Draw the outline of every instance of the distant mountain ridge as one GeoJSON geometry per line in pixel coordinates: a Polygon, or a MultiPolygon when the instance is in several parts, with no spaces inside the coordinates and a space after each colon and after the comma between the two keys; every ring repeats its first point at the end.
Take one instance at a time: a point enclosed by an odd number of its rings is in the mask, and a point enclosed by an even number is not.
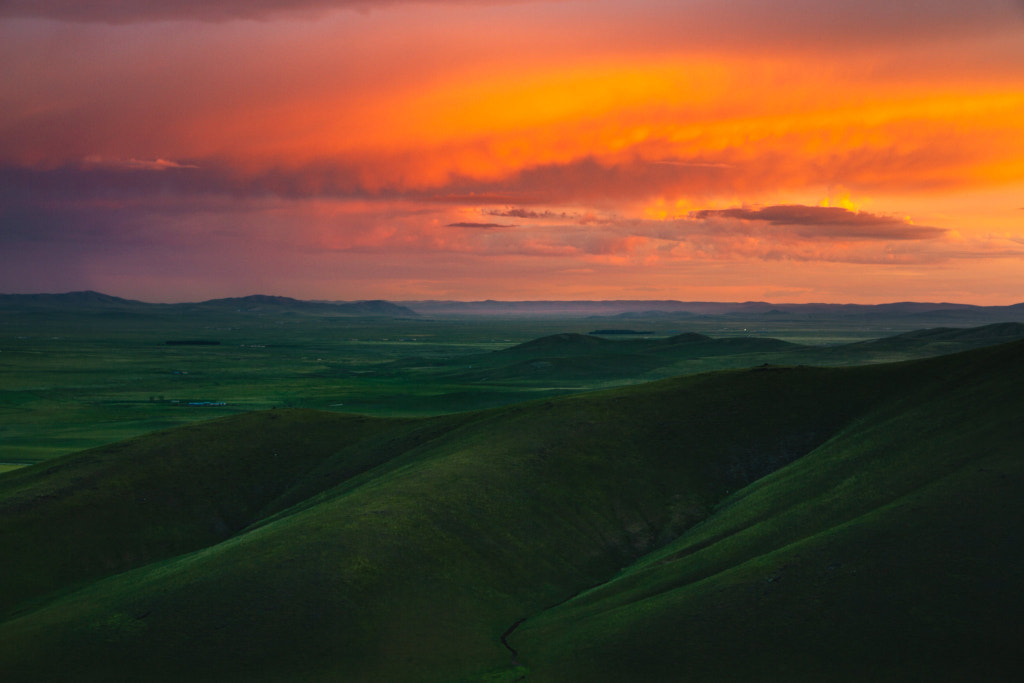
{"type": "Polygon", "coordinates": [[[675,300],[533,301],[427,301],[397,301],[423,315],[492,316],[547,316],[636,319],[680,318],[698,316],[765,316],[775,320],[790,316],[807,320],[822,316],[864,319],[914,316],[959,319],[970,322],[1005,320],[1024,321],[1024,303],[1002,306],[987,306],[942,302],[899,302],[880,304],[801,303],[679,301],[675,300]]]}
{"type": "Polygon", "coordinates": [[[50,293],[24,294],[0,294],[0,306],[9,307],[21,306],[30,307],[51,307],[72,306],[97,307],[143,305],[152,305],[144,302],[117,297],[90,290],[54,294],[50,293]]]}
{"type": "Polygon", "coordinates": [[[215,299],[191,305],[203,307],[229,307],[237,310],[253,312],[284,309],[317,313],[376,316],[403,317],[419,317],[418,313],[406,307],[397,305],[384,300],[378,300],[351,302],[328,302],[300,300],[288,297],[264,295],[252,295],[243,297],[215,299]]]}
{"type": "Polygon", "coordinates": [[[204,301],[167,304],[150,303],[88,290],[58,294],[0,294],[0,309],[53,309],[57,308],[143,310],[197,308],[231,308],[244,312],[278,312],[289,311],[339,315],[405,317],[436,316],[545,317],[642,319],[674,319],[698,317],[764,317],[768,320],[811,320],[822,317],[856,320],[883,320],[891,318],[918,318],[923,322],[977,324],[996,322],[1024,322],[1024,302],[1005,306],[988,306],[943,302],[898,302],[879,304],[724,302],[661,300],[444,301],[430,300],[387,301],[383,300],[343,301],[312,301],[272,295],[254,295],[213,299],[204,301]]]}
{"type": "Polygon", "coordinates": [[[418,313],[408,308],[383,300],[340,302],[306,301],[283,296],[261,295],[213,299],[200,302],[164,304],[127,299],[89,290],[57,294],[0,294],[0,309],[50,310],[65,309],[82,311],[93,310],[113,310],[132,311],[225,309],[252,313],[289,311],[350,316],[412,317],[419,317],[418,313]]]}

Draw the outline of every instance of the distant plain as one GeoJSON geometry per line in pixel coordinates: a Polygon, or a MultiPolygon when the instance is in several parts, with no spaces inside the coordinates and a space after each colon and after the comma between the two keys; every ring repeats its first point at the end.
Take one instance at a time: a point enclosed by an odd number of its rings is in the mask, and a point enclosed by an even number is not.
{"type": "MultiPolygon", "coordinates": [[[[948,313],[871,316],[776,314],[629,317],[541,316],[351,317],[277,307],[168,309],[157,306],[84,308],[69,307],[0,309],[0,467],[7,469],[165,428],[224,415],[278,407],[296,407],[380,416],[427,416],[510,404],[523,400],[637,383],[684,374],[767,363],[837,365],[901,360],[975,347],[979,341],[951,340],[861,348],[846,345],[950,323],[948,313]],[[601,335],[610,342],[600,349],[550,345],[513,351],[514,346],[547,336],[622,329],[646,333],[639,335],[601,335]],[[646,342],[693,333],[733,342],[729,348],[641,349],[646,342]],[[790,345],[749,344],[761,338],[779,340],[790,345]],[[167,344],[182,341],[204,341],[216,344],[167,344]]],[[[976,321],[953,321],[960,328],[976,321]]]]}

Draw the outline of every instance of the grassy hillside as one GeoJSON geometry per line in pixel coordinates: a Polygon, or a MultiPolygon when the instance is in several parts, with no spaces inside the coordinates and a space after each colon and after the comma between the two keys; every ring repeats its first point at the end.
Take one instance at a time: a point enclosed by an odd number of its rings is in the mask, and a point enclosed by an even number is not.
{"type": "Polygon", "coordinates": [[[764,364],[854,365],[935,356],[1024,338],[1024,323],[1003,323],[974,328],[934,328],[855,343],[825,346],[811,346],[749,335],[714,338],[691,332],[656,338],[616,339],[573,333],[550,335],[488,353],[469,355],[433,361],[431,372],[422,374],[422,358],[397,361],[388,367],[394,373],[413,366],[421,370],[420,376],[445,384],[515,388],[527,387],[542,382],[554,389],[592,388],[722,369],[751,367],[764,364]]]}
{"type": "Polygon", "coordinates": [[[630,567],[616,578],[522,624],[511,639],[539,681],[580,680],[803,680],[1016,680],[1023,662],[1016,636],[1024,590],[1018,569],[1024,557],[1019,521],[1024,513],[1024,426],[1020,422],[1023,347],[1020,343],[981,354],[945,358],[926,364],[934,377],[926,386],[849,427],[807,456],[723,500],[707,520],[630,567]]]}
{"type": "Polygon", "coordinates": [[[298,410],[280,410],[216,420],[186,429],[170,430],[51,461],[42,466],[13,471],[0,479],[0,554],[11,569],[0,586],[0,615],[21,601],[225,540],[262,517],[274,502],[288,497],[296,487],[311,493],[380,464],[404,438],[418,438],[436,428],[432,422],[378,419],[298,410]]]}
{"type": "Polygon", "coordinates": [[[691,376],[609,391],[428,420],[381,420],[302,411],[267,411],[174,430],[2,475],[0,498],[14,529],[31,528],[32,534],[2,533],[7,612],[0,626],[0,665],[9,680],[155,680],[378,681],[753,680],[976,679],[1018,671],[1004,648],[1023,602],[1019,585],[1021,489],[1023,343],[924,361],[853,368],[770,367],[691,376]],[[164,496],[158,514],[146,515],[143,502],[164,496]]]}
{"type": "Polygon", "coordinates": [[[942,327],[917,330],[871,340],[815,349],[807,357],[807,362],[818,364],[856,364],[872,362],[886,362],[917,357],[927,357],[947,354],[1009,342],[1024,338],[1024,323],[993,323],[979,327],[963,328],[942,327]]]}

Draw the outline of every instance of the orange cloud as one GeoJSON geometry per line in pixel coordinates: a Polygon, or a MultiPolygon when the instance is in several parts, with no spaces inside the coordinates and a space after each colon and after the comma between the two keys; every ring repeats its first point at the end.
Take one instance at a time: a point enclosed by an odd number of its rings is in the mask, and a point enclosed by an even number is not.
{"type": "MultiPolygon", "coordinates": [[[[320,262],[320,284],[350,270],[372,279],[374,266],[418,271],[404,277],[434,291],[452,291],[446,261],[457,262],[471,295],[489,278],[551,282],[581,292],[571,277],[587,278],[591,291],[672,287],[679,268],[719,267],[723,277],[748,277],[740,264],[779,281],[772,291],[821,292],[812,279],[833,277],[823,263],[931,272],[936,287],[954,266],[982,282],[988,266],[1009,284],[1020,281],[1000,265],[1021,258],[1020,179],[1024,177],[1024,33],[1017,8],[1002,0],[936,0],[923,12],[917,5],[865,0],[706,3],[622,2],[367,2],[370,12],[333,11],[353,3],[160,0],[96,4],[49,1],[5,3],[0,23],[0,252],[59,253],[67,272],[112,267],[106,253],[164,263],[160,250],[208,250],[194,268],[246,253],[270,272],[278,255],[301,280],[320,262]],[[835,189],[847,197],[835,206],[813,206],[835,189]],[[800,283],[779,263],[804,264],[800,283]],[[312,12],[297,19],[288,9],[296,4],[312,12]]],[[[736,292],[723,282],[711,291],[736,292]]]]}
{"type": "MultiPolygon", "coordinates": [[[[654,52],[615,36],[611,53],[603,55],[587,42],[606,29],[596,18],[581,17],[588,32],[558,38],[554,25],[535,26],[526,12],[508,14],[510,35],[539,33],[542,50],[523,54],[509,38],[484,44],[472,22],[452,10],[445,30],[425,34],[405,13],[385,12],[357,20],[326,20],[308,37],[299,23],[283,24],[274,34],[257,23],[196,27],[187,51],[173,34],[146,27],[126,46],[115,28],[94,28],[82,40],[92,56],[76,79],[16,57],[16,49],[32,49],[22,38],[5,55],[26,68],[6,77],[20,101],[0,117],[0,161],[55,167],[81,158],[178,159],[228,170],[241,182],[259,182],[269,190],[308,194],[450,191],[456,186],[478,192],[563,190],[570,198],[646,197],[687,192],[698,197],[789,191],[810,185],[840,183],[855,190],[922,191],[1002,183],[1020,177],[1024,156],[1018,122],[1024,118],[1023,74],[1005,65],[968,73],[922,68],[917,60],[934,49],[889,47],[863,54],[847,49],[827,59],[810,60],[799,49],[751,57],[741,51],[671,49],[654,52]],[[256,43],[276,48],[255,52],[234,47],[256,43]],[[106,47],[123,44],[129,58],[106,47]]],[[[1018,56],[1010,46],[993,55],[966,44],[988,60],[1018,56]]],[[[68,63],[74,55],[58,46],[52,64],[68,63]]]]}
{"type": "MultiPolygon", "coordinates": [[[[561,194],[569,200],[592,200],[600,197],[637,198],[686,193],[695,197],[751,195],[838,184],[863,192],[935,192],[960,187],[977,187],[1013,181],[1024,173],[1024,143],[1018,133],[1018,121],[1024,120],[1024,97],[1019,89],[952,90],[914,94],[890,93],[872,86],[835,93],[825,91],[812,79],[784,90],[746,88],[746,98],[757,101],[756,108],[727,91],[673,83],[668,76],[691,68],[685,64],[624,73],[593,66],[593,73],[540,82],[504,82],[500,97],[470,84],[423,99],[414,94],[389,99],[378,110],[349,111],[321,130],[302,113],[255,123],[257,130],[304,130],[305,139],[264,140],[258,145],[241,140],[220,151],[243,177],[259,178],[269,171],[295,179],[304,192],[427,192],[461,185],[485,192],[510,191],[539,194],[548,203],[561,194]],[[821,91],[822,103],[801,102],[810,89],[821,91]],[[411,122],[397,118],[398,112],[416,112],[411,122]],[[573,97],[554,97],[557,92],[574,92],[573,97]]],[[[749,75],[740,69],[711,78],[738,90],[749,75]]],[[[209,124],[211,131],[228,127],[226,120],[209,124]]]]}

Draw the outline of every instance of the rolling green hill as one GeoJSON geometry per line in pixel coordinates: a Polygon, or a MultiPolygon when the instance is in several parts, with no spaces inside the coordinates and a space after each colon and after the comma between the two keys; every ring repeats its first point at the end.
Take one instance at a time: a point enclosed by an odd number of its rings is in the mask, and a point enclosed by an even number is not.
{"type": "Polygon", "coordinates": [[[522,624],[511,641],[543,681],[574,679],[599,681],[644,680],[1010,681],[1017,678],[1022,659],[1015,633],[1024,594],[1019,567],[1024,555],[1019,521],[1024,513],[1024,427],[1019,423],[1022,345],[1018,343],[987,354],[961,355],[919,365],[931,369],[933,379],[888,406],[853,424],[803,458],[722,500],[706,521],[636,563],[614,579],[522,624]]]}
{"type": "Polygon", "coordinates": [[[967,328],[954,328],[946,327],[923,329],[877,339],[815,349],[811,349],[805,360],[815,364],[856,364],[872,362],[881,362],[914,357],[926,357],[946,354],[1008,342],[1024,338],[1024,323],[1007,322],[967,328]]]}
{"type": "Polygon", "coordinates": [[[1019,568],[1024,555],[1023,423],[1024,342],[920,361],[849,368],[771,367],[703,374],[589,394],[437,418],[388,420],[294,410],[264,411],[176,429],[54,460],[0,476],[1,562],[0,669],[10,681],[61,680],[254,681],[1013,680],[1020,670],[1014,634],[1024,600],[1019,568]]]}
{"type": "MultiPolygon", "coordinates": [[[[808,347],[774,339],[751,337],[712,338],[698,333],[687,333],[659,338],[611,340],[599,336],[560,332],[489,353],[469,355],[434,363],[433,375],[436,379],[458,384],[485,384],[514,386],[538,382],[583,382],[592,388],[596,385],[679,374],[680,365],[712,363],[719,367],[743,367],[761,363],[786,351],[802,350],[808,347]]],[[[392,367],[398,370],[421,364],[417,359],[396,362],[392,367]]]]}
{"type": "Polygon", "coordinates": [[[586,388],[599,388],[713,370],[750,367],[766,364],[852,365],[893,361],[947,354],[1024,338],[1024,323],[1001,323],[972,328],[932,328],[868,341],[828,346],[812,346],[756,336],[713,337],[692,332],[657,338],[617,339],[574,333],[549,335],[489,353],[466,355],[432,362],[427,369],[424,359],[407,359],[391,363],[385,371],[399,375],[410,368],[440,384],[480,387],[506,387],[513,390],[540,384],[551,390],[571,391],[586,388]]]}

